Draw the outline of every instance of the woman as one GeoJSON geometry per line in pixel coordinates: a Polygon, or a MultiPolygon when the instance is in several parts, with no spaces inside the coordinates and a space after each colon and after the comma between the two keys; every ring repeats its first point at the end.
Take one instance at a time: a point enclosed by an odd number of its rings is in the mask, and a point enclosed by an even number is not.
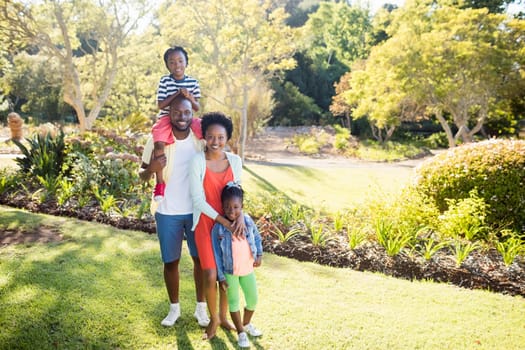
{"type": "Polygon", "coordinates": [[[240,183],[242,168],[242,163],[240,157],[232,153],[223,151],[226,144],[231,138],[233,130],[233,125],[231,120],[220,112],[204,114],[201,121],[202,133],[206,142],[205,151],[198,154],[193,158],[190,167],[190,187],[193,204],[193,229],[195,233],[195,239],[204,279],[204,286],[210,317],[210,322],[204,334],[204,339],[210,339],[214,337],[219,324],[228,329],[235,329],[227,319],[228,307],[227,296],[224,291],[219,290],[219,313],[217,313],[217,272],[212,245],[211,234],[214,223],[218,222],[236,234],[242,234],[245,229],[244,219],[237,222],[231,222],[223,215],[221,199],[221,191],[228,182],[233,181],[240,183]]]}

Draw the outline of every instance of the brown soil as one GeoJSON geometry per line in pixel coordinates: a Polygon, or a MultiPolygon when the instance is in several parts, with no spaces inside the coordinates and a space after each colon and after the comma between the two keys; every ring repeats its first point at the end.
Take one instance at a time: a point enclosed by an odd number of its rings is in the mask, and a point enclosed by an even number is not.
{"type": "Polygon", "coordinates": [[[44,226],[40,226],[36,228],[31,230],[15,229],[0,229],[0,246],[4,246],[14,244],[41,243],[45,243],[56,242],[61,241],[63,237],[57,229],[52,227],[44,226]]]}

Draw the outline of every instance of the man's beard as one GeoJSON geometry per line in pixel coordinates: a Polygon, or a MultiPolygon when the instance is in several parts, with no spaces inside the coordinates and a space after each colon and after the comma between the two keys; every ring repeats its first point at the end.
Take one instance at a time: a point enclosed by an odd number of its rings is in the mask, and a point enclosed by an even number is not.
{"type": "Polygon", "coordinates": [[[178,131],[183,132],[187,131],[190,127],[191,123],[187,123],[185,128],[180,128],[179,124],[177,123],[171,125],[178,131]]]}

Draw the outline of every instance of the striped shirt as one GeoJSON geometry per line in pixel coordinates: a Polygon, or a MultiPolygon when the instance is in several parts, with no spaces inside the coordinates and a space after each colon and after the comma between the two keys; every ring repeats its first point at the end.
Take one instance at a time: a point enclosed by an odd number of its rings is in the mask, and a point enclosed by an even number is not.
{"type": "MultiPolygon", "coordinates": [[[[157,101],[162,101],[177,92],[182,88],[186,88],[196,99],[201,97],[201,93],[199,84],[196,79],[186,75],[185,75],[183,80],[177,80],[169,74],[162,77],[160,80],[157,92],[157,101]]],[[[169,115],[169,105],[163,109],[161,109],[158,115],[158,118],[169,115]]]]}

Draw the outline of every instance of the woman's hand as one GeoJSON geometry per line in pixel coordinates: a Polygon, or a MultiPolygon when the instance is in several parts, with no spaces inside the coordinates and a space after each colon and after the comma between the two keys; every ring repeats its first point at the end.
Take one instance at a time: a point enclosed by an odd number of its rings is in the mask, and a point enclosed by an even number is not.
{"type": "Polygon", "coordinates": [[[262,262],[262,256],[257,256],[255,260],[254,261],[253,267],[254,265],[254,267],[258,267],[261,266],[262,262]]]}
{"type": "Polygon", "coordinates": [[[237,220],[232,223],[232,234],[236,237],[241,237],[245,235],[246,229],[247,231],[246,226],[244,218],[244,215],[241,211],[241,215],[240,215],[237,220]]]}

